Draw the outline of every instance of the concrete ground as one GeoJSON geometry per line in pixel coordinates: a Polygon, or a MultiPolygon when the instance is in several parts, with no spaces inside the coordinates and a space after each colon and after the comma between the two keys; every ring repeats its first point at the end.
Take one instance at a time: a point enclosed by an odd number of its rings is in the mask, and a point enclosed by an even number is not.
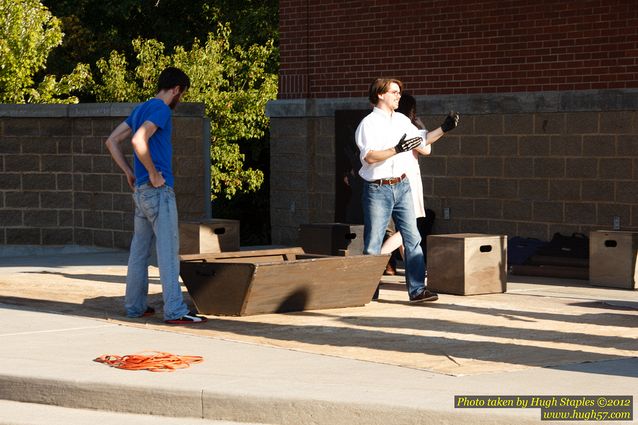
{"type": "MultiPolygon", "coordinates": [[[[0,424],[77,424],[94,422],[126,424],[162,423],[361,424],[541,423],[541,409],[488,408],[472,409],[454,407],[454,395],[636,395],[638,386],[638,291],[593,287],[585,281],[509,276],[507,293],[465,297],[442,294],[438,302],[417,306],[409,305],[401,277],[384,277],[380,300],[361,307],[245,317],[211,317],[206,324],[187,327],[164,325],[160,312],[149,319],[128,320],[122,313],[127,252],[70,247],[60,250],[38,249],[20,251],[7,247],[0,251],[0,400],[0,424]],[[204,357],[204,362],[172,373],[132,372],[110,368],[92,360],[103,354],[132,354],[149,350],[204,357]]],[[[150,304],[162,309],[157,269],[151,268],[150,304]]]]}

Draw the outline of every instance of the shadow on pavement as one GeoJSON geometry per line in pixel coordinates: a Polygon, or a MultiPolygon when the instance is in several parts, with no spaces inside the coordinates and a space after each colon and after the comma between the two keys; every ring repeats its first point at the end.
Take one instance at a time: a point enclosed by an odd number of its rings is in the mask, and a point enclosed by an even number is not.
{"type": "MultiPolygon", "coordinates": [[[[297,343],[286,347],[312,351],[312,347],[337,349],[335,356],[342,349],[347,349],[353,359],[358,357],[351,351],[358,349],[386,352],[386,357],[391,358],[394,353],[424,354],[437,357],[446,362],[452,361],[460,365],[468,361],[479,361],[539,367],[555,366],[564,364],[626,359],[626,355],[615,354],[613,349],[602,353],[599,347],[634,350],[638,349],[635,338],[628,337],[592,335],[578,332],[516,327],[507,327],[430,318],[345,316],[319,312],[304,312],[276,315],[278,323],[269,323],[258,316],[243,318],[212,317],[207,323],[188,327],[170,326],[163,323],[160,312],[161,294],[149,295],[149,303],[158,311],[153,318],[130,319],[123,315],[123,296],[87,298],[83,304],[15,297],[2,297],[0,302],[52,313],[76,315],[102,319],[108,319],[135,324],[212,337],[230,334],[254,338],[250,341],[285,341],[297,343]],[[309,318],[333,318],[336,325],[308,322],[309,318]],[[539,342],[557,343],[552,347],[540,346],[539,342]],[[576,344],[579,348],[566,348],[561,343],[576,344]],[[418,334],[426,332],[434,335],[418,334]]],[[[484,314],[511,317],[513,323],[519,322],[519,317],[541,318],[545,320],[565,321],[569,315],[473,307],[439,303],[427,305],[433,310],[458,309],[484,314]]],[[[624,370],[606,369],[604,373],[628,376],[624,370]]],[[[611,314],[606,320],[617,318],[623,314],[611,314]]],[[[522,320],[529,327],[529,320],[522,320]]],[[[560,366],[568,370],[570,366],[560,366]]],[[[628,318],[624,317],[625,326],[628,318]]]]}
{"type": "MultiPolygon", "coordinates": [[[[93,281],[103,283],[111,283],[126,284],[126,276],[121,276],[110,274],[101,274],[91,273],[75,274],[51,271],[47,270],[43,270],[41,271],[25,271],[20,273],[27,274],[49,275],[63,277],[69,279],[73,279],[81,281],[93,281]]],[[[148,282],[151,284],[161,284],[160,279],[149,277],[148,282]]]]}

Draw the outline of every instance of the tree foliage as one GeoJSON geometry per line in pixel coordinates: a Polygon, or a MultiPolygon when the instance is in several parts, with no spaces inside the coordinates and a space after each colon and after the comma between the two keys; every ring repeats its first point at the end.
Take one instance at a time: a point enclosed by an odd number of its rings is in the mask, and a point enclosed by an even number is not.
{"type": "Polygon", "coordinates": [[[250,168],[244,169],[244,157],[237,142],[242,140],[259,138],[264,135],[268,125],[265,109],[266,101],[276,98],[277,84],[277,75],[266,71],[267,65],[275,50],[273,43],[269,42],[264,45],[253,45],[247,48],[230,45],[230,27],[221,24],[215,33],[211,33],[203,44],[196,38],[189,50],[179,46],[169,55],[165,54],[164,44],[156,40],[135,39],[132,44],[136,55],[136,66],[132,68],[122,53],[113,51],[109,57],[98,61],[99,81],[93,89],[98,101],[108,102],[119,101],[133,102],[145,100],[155,95],[155,85],[160,72],[167,66],[181,67],[190,77],[193,84],[182,100],[205,103],[206,115],[210,118],[211,148],[211,187],[213,200],[220,193],[229,199],[239,192],[256,191],[265,179],[262,171],[250,168]]]}
{"type": "MultiPolygon", "coordinates": [[[[267,139],[267,119],[264,112],[266,101],[276,98],[278,57],[277,44],[277,0],[160,0],[0,0],[0,103],[69,103],[78,101],[78,95],[83,101],[126,102],[143,101],[153,96],[158,75],[168,65],[179,66],[190,75],[193,85],[183,100],[204,103],[211,127],[211,199],[220,196],[229,199],[236,194],[256,191],[264,181],[264,171],[244,166],[247,161],[242,149],[253,156],[260,151],[258,139],[267,139]],[[219,27],[218,22],[231,22],[219,27]]],[[[256,166],[266,168],[263,155],[256,166]]]]}
{"type": "Polygon", "coordinates": [[[36,87],[35,76],[45,68],[47,58],[52,49],[61,43],[63,36],[59,20],[55,17],[37,0],[0,0],[0,103],[76,103],[78,98],[68,95],[73,91],[81,89],[90,81],[89,67],[79,64],[70,75],[64,75],[58,80],[54,75],[47,75],[36,87]]]}
{"type": "MultiPolygon", "coordinates": [[[[232,31],[230,38],[231,44],[247,47],[256,44],[264,45],[270,40],[278,41],[278,0],[120,0],[41,0],[60,19],[67,35],[61,46],[53,51],[50,60],[51,67],[58,73],[69,72],[77,62],[93,64],[107,52],[118,50],[130,61],[135,57],[130,40],[138,38],[159,40],[170,50],[177,46],[190,47],[195,39],[204,40],[214,31],[218,23],[228,22],[232,31]]],[[[269,70],[276,73],[277,59],[274,55],[269,62],[269,70]]]]}

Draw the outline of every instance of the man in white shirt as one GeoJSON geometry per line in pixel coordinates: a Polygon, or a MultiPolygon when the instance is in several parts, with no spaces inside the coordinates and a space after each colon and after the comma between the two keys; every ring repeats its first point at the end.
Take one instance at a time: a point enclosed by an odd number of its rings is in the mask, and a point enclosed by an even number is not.
{"type": "MultiPolygon", "coordinates": [[[[417,227],[409,181],[406,176],[413,149],[417,148],[421,149],[438,138],[426,138],[424,134],[412,124],[409,118],[402,114],[393,112],[398,108],[403,83],[394,79],[377,79],[370,85],[369,100],[375,106],[372,112],[361,121],[355,133],[356,142],[359,149],[362,166],[359,172],[364,181],[362,201],[364,213],[364,254],[376,254],[380,252],[384,236],[390,217],[394,219],[397,230],[401,232],[405,249],[405,264],[406,280],[410,301],[414,303],[438,300],[438,295],[426,289],[424,256],[420,244],[421,239],[417,227]]],[[[458,114],[451,113],[440,127],[443,133],[455,128],[459,119],[458,114]]]]}

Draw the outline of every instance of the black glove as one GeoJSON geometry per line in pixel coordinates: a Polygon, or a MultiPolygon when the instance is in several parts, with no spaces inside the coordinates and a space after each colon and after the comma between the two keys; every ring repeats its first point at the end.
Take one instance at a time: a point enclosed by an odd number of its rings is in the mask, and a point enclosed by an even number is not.
{"type": "Polygon", "coordinates": [[[419,146],[422,142],[422,137],[417,137],[411,138],[406,140],[407,134],[404,134],[398,143],[394,148],[397,154],[403,152],[409,151],[419,146]]]}
{"type": "Polygon", "coordinates": [[[458,113],[451,111],[448,115],[445,120],[441,126],[441,128],[444,133],[449,131],[457,127],[460,118],[458,113]]]}

